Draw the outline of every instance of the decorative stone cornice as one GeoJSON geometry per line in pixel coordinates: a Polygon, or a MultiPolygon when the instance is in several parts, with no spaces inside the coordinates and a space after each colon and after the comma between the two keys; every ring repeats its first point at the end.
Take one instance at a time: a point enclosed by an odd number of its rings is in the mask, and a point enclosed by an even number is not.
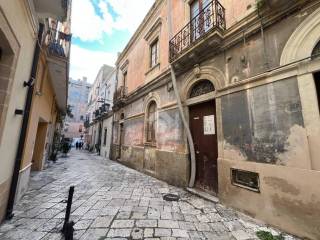
{"type": "Polygon", "coordinates": [[[162,19],[159,17],[153,25],[148,31],[144,37],[145,40],[148,41],[154,32],[160,31],[159,30],[161,27],[162,23],[162,19]]]}

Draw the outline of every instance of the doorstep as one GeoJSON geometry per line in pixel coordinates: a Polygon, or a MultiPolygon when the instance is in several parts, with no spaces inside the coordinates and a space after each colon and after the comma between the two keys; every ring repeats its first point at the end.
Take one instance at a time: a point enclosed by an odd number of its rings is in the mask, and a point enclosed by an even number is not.
{"type": "Polygon", "coordinates": [[[191,193],[200,197],[206,200],[210,201],[214,203],[219,203],[219,199],[216,197],[212,195],[201,190],[195,188],[191,188],[187,187],[186,190],[191,193]]]}

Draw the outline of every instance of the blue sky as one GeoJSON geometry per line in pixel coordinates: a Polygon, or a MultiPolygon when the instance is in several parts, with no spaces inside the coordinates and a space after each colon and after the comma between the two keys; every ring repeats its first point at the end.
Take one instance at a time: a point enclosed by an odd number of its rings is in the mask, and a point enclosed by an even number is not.
{"type": "Polygon", "coordinates": [[[123,50],[130,38],[145,16],[155,0],[73,0],[72,13],[72,23],[71,30],[73,35],[71,51],[70,76],[74,79],[82,78],[84,76],[88,77],[89,82],[93,82],[100,68],[103,64],[114,65],[116,59],[117,53],[123,50]]]}

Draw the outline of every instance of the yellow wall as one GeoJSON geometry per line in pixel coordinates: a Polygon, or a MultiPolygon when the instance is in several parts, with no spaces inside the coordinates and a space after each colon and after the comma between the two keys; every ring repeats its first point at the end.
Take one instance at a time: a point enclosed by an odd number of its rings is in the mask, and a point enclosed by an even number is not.
{"type": "Polygon", "coordinates": [[[29,80],[34,50],[36,35],[36,29],[33,28],[31,20],[26,9],[25,1],[17,0],[0,0],[0,13],[9,27],[7,27],[1,24],[0,28],[5,31],[12,31],[14,40],[9,38],[10,42],[17,41],[18,47],[17,51],[15,53],[16,63],[13,67],[11,95],[10,99],[8,101],[8,110],[4,121],[3,130],[0,146],[0,222],[3,217],[6,207],[6,203],[11,180],[16,153],[20,134],[22,119],[23,119],[22,115],[14,115],[15,109],[24,109],[27,90],[27,88],[23,86],[23,82],[29,80]]]}
{"type": "MultiPolygon", "coordinates": [[[[31,165],[33,155],[34,145],[35,145],[38,126],[39,121],[42,122],[51,123],[54,127],[56,119],[57,111],[55,101],[55,97],[53,89],[51,83],[50,75],[48,72],[48,67],[45,58],[45,54],[43,51],[40,56],[40,60],[38,65],[38,69],[36,83],[34,91],[32,105],[31,109],[26,141],[23,157],[23,160],[21,166],[21,170],[31,165]]],[[[51,140],[50,138],[46,141],[51,140]]]]}

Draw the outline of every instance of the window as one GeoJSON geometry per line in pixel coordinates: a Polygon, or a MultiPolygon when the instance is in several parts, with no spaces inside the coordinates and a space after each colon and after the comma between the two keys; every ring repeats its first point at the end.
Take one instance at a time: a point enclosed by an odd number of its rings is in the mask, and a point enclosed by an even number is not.
{"type": "Polygon", "coordinates": [[[127,72],[124,72],[123,75],[123,86],[126,87],[127,83],[127,72]]]}
{"type": "Polygon", "coordinates": [[[154,143],[156,142],[156,125],[157,121],[156,116],[156,110],[157,106],[155,102],[153,100],[149,105],[147,115],[147,123],[146,130],[147,130],[146,134],[147,138],[147,142],[154,143]]]}
{"type": "Polygon", "coordinates": [[[191,32],[191,40],[194,41],[198,39],[205,33],[210,30],[213,26],[213,12],[212,14],[213,6],[211,2],[210,4],[210,0],[194,0],[190,5],[190,18],[192,27],[191,32]]]}
{"type": "Polygon", "coordinates": [[[107,135],[107,128],[104,129],[104,134],[103,145],[106,145],[107,135]]]}
{"type": "Polygon", "coordinates": [[[154,41],[150,46],[150,66],[151,68],[158,64],[158,39],[154,41]]]}
{"type": "Polygon", "coordinates": [[[190,98],[197,97],[201,95],[209,93],[214,91],[215,89],[212,83],[208,80],[202,80],[198,82],[192,87],[190,94],[190,98]]]}
{"type": "Polygon", "coordinates": [[[258,173],[247,171],[236,169],[231,169],[232,184],[237,186],[245,188],[252,191],[259,192],[260,192],[259,175],[258,173]]]}

